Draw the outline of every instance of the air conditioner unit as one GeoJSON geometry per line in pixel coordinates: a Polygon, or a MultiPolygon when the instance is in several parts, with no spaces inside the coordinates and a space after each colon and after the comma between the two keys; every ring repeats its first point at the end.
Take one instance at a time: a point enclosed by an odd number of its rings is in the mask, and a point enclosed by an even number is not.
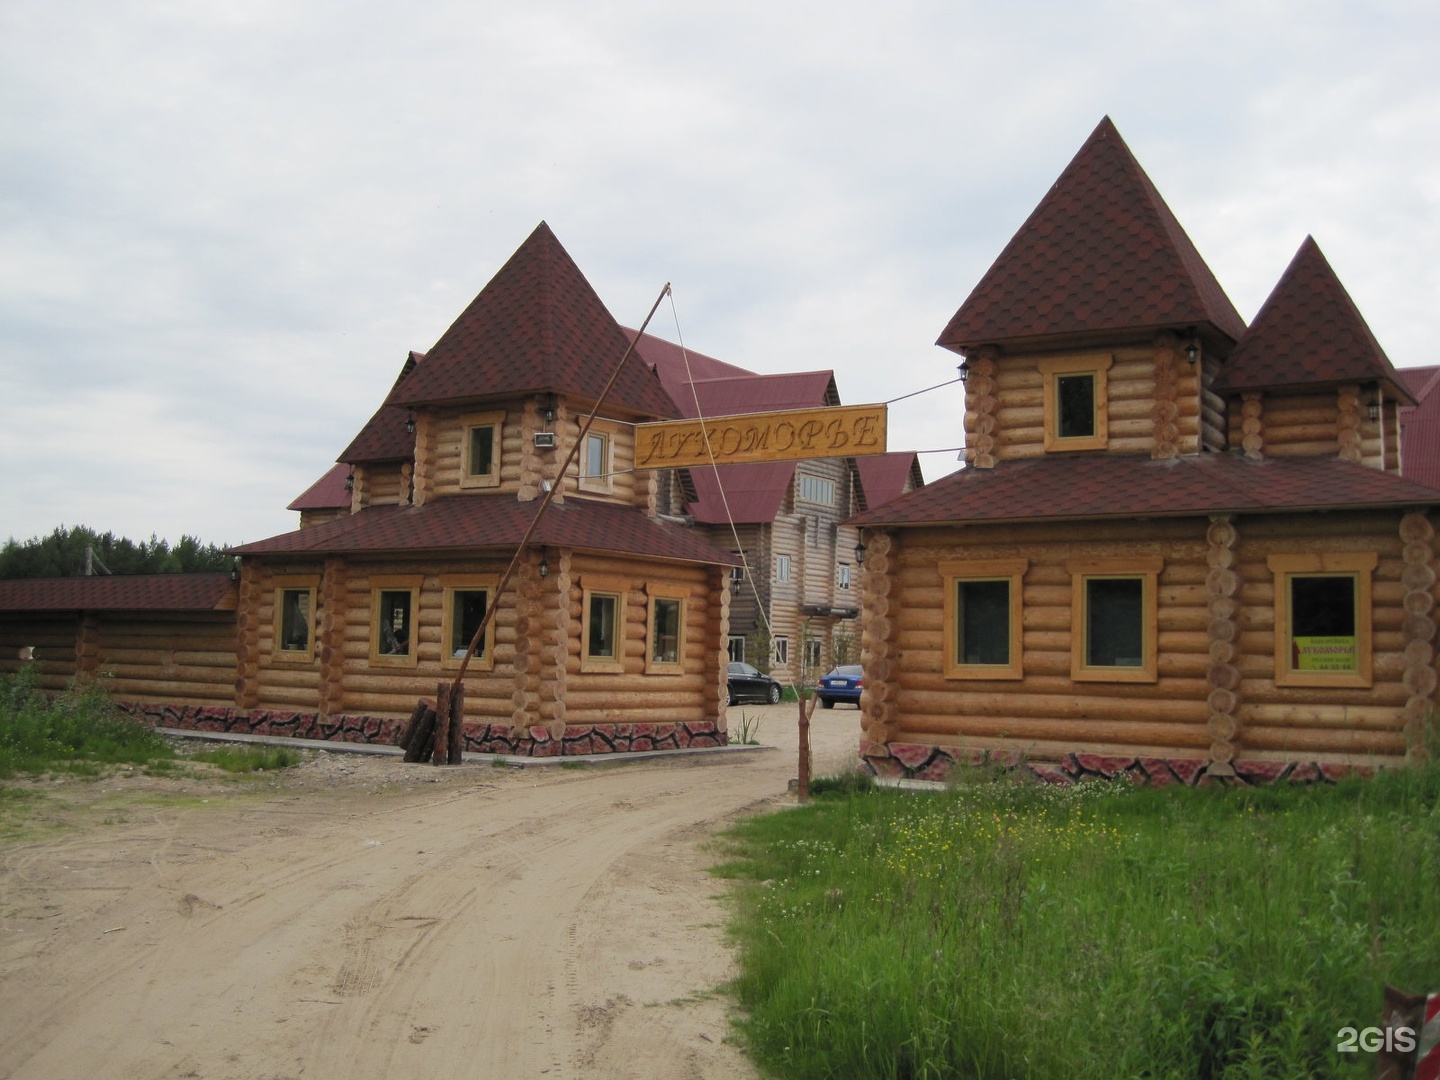
{"type": "Polygon", "coordinates": [[[554,449],[556,445],[556,435],[552,432],[535,432],[533,436],[533,444],[536,449],[554,449]]]}

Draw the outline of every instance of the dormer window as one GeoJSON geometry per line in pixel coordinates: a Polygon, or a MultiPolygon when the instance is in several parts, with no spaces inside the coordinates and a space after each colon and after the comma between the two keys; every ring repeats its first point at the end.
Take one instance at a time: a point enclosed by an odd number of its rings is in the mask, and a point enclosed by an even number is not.
{"type": "Polygon", "coordinates": [[[1039,370],[1044,380],[1044,443],[1046,451],[1088,450],[1105,449],[1108,441],[1107,374],[1113,359],[1108,353],[1050,358],[1039,362],[1039,370]]]}
{"type": "Polygon", "coordinates": [[[500,458],[501,436],[504,413],[471,416],[464,418],[462,481],[462,487],[494,487],[500,484],[500,458]]]}

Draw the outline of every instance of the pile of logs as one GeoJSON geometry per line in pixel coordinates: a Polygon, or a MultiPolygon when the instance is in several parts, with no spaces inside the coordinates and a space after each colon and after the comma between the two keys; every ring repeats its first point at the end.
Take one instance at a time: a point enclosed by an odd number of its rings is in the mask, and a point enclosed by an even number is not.
{"type": "Polygon", "coordinates": [[[463,740],[464,684],[441,683],[438,687],[436,701],[421,700],[400,732],[396,744],[405,751],[404,762],[428,762],[436,765],[458,764],[462,761],[463,740]]]}

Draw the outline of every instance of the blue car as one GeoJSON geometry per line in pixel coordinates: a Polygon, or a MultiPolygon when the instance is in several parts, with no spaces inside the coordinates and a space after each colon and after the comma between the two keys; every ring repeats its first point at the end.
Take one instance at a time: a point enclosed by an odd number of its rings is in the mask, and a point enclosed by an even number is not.
{"type": "Polygon", "coordinates": [[[836,702],[853,702],[858,708],[863,684],[863,668],[859,665],[841,665],[830,671],[819,680],[816,690],[816,694],[822,707],[827,709],[832,708],[836,702]]]}

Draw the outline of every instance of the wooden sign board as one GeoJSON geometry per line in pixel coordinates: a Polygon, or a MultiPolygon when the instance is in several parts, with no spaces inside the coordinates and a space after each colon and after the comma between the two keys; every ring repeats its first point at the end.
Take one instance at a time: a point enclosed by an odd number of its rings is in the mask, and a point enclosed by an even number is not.
{"type": "Polygon", "coordinates": [[[870,455],[886,453],[886,406],[881,404],[734,415],[694,420],[641,424],[636,427],[636,469],[649,469],[702,466],[715,461],[716,465],[870,455]]]}

